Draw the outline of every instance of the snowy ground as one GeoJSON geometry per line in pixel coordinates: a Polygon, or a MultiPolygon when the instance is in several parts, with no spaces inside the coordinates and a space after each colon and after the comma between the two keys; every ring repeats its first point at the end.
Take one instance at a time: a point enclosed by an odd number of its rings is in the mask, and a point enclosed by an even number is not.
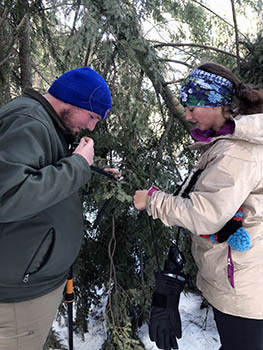
{"type": "MultiPolygon", "coordinates": [[[[218,350],[220,347],[220,343],[213,318],[213,313],[210,308],[207,316],[206,313],[206,309],[200,310],[200,305],[201,301],[200,297],[192,294],[186,295],[182,294],[180,300],[180,311],[182,322],[183,337],[178,341],[179,349],[182,350],[218,350]]],[[[74,350],[100,350],[105,339],[106,329],[105,324],[93,318],[90,318],[89,325],[89,332],[85,335],[85,339],[83,342],[79,336],[74,335],[74,350]]],[[[143,325],[139,331],[140,340],[144,343],[146,350],[158,350],[155,343],[151,342],[148,335],[148,329],[147,325],[143,325]]],[[[53,325],[54,329],[58,332],[65,346],[67,346],[67,340],[68,332],[66,327],[59,327],[56,320],[53,325]]],[[[99,314],[103,310],[98,310],[99,314]]]]}

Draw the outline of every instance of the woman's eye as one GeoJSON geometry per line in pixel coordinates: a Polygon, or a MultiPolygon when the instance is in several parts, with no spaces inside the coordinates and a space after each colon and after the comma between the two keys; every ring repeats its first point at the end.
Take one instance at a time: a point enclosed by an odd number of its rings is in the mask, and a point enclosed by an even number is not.
{"type": "Polygon", "coordinates": [[[188,107],[188,106],[184,108],[184,112],[186,113],[186,111],[193,112],[194,111],[194,107],[188,107]]]}

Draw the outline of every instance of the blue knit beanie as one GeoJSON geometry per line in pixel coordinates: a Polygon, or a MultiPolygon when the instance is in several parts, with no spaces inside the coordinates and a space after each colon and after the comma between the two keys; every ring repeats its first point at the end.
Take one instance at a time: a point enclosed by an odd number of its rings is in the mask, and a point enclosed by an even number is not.
{"type": "Polygon", "coordinates": [[[95,71],[88,67],[84,67],[68,71],[62,75],[56,80],[53,82],[48,91],[51,95],[66,103],[91,111],[101,116],[102,120],[105,120],[112,107],[111,96],[109,88],[104,79],[95,71]]]}

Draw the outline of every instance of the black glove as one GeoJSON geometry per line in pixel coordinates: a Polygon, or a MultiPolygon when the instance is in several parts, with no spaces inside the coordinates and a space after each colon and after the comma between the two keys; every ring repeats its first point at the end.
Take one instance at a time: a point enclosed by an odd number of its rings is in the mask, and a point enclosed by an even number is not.
{"type": "Polygon", "coordinates": [[[168,258],[165,264],[164,272],[155,274],[156,283],[151,306],[151,312],[149,326],[149,334],[151,341],[154,341],[159,349],[169,350],[174,349],[178,349],[177,338],[181,338],[182,334],[181,327],[181,320],[178,308],[180,294],[184,288],[186,281],[185,275],[178,273],[183,266],[184,259],[177,247],[171,247],[169,253],[168,258]]]}
{"type": "Polygon", "coordinates": [[[155,275],[156,281],[156,286],[152,301],[149,328],[149,334],[151,341],[154,341],[159,349],[169,350],[174,349],[178,349],[178,346],[176,338],[181,338],[182,334],[181,327],[181,320],[178,308],[180,294],[184,288],[185,282],[185,277],[178,275],[175,277],[170,277],[162,273],[155,275]]]}
{"type": "Polygon", "coordinates": [[[235,220],[235,216],[225,224],[217,233],[217,241],[220,243],[227,241],[228,238],[233,234],[240,228],[242,227],[242,223],[241,219],[240,221],[235,220]]]}

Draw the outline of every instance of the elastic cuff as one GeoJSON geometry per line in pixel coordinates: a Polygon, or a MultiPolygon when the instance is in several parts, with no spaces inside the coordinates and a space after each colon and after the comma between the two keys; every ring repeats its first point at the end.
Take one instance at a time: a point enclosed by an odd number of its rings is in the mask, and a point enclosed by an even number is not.
{"type": "Polygon", "coordinates": [[[154,186],[152,186],[148,191],[147,195],[150,196],[152,196],[153,192],[160,190],[156,187],[154,186]]]}

